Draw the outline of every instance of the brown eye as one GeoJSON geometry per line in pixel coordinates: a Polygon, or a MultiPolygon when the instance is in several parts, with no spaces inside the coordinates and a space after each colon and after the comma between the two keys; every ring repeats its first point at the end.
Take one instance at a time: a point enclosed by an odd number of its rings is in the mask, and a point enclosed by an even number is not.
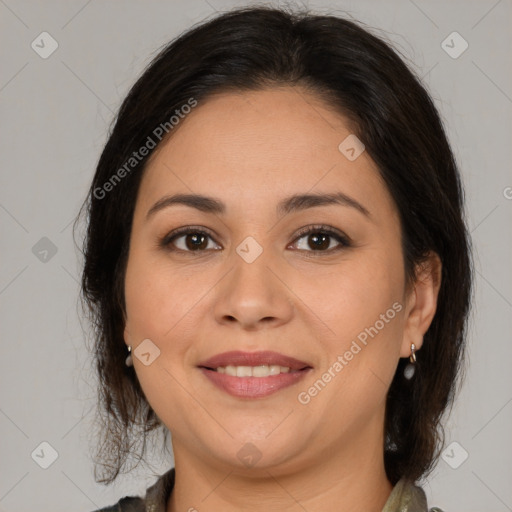
{"type": "Polygon", "coordinates": [[[206,249],[208,243],[207,236],[201,234],[196,233],[184,235],[185,241],[185,246],[190,250],[195,250],[206,249]]]}
{"type": "Polygon", "coordinates": [[[219,249],[219,245],[209,246],[209,243],[212,239],[209,233],[197,229],[188,228],[175,232],[174,232],[167,236],[162,241],[162,246],[174,250],[186,252],[200,252],[213,249],[219,249]]]}
{"type": "Polygon", "coordinates": [[[326,234],[318,233],[308,235],[308,244],[310,248],[322,250],[329,249],[330,244],[331,240],[331,236],[326,234]]]}
{"type": "Polygon", "coordinates": [[[327,228],[315,227],[310,227],[301,232],[295,242],[297,249],[309,252],[331,252],[350,246],[348,238],[339,233],[327,228]]]}

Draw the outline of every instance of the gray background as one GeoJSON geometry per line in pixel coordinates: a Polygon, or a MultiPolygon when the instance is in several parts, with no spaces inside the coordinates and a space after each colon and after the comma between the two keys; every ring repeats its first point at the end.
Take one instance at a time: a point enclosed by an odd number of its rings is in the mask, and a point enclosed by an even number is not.
{"type": "MultiPolygon", "coordinates": [[[[155,1],[26,1],[0,0],[1,73],[0,86],[2,172],[0,190],[1,251],[0,288],[1,319],[0,396],[0,512],[87,510],[114,503],[125,494],[139,494],[173,463],[154,453],[151,468],[138,469],[107,488],[94,482],[89,445],[94,439],[92,424],[96,390],[90,357],[78,317],[77,300],[81,260],[73,244],[71,224],[86,193],[114,112],[140,72],[160,46],[201,19],[243,3],[219,0],[155,1]],[[45,60],[30,47],[44,30],[50,33],[60,46],[45,60]],[[58,452],[58,458],[46,470],[34,461],[49,462],[50,450],[38,446],[45,441],[58,452]]],[[[512,510],[512,347],[511,222],[512,206],[511,143],[512,95],[511,48],[512,4],[510,0],[452,1],[400,0],[368,1],[304,2],[322,12],[334,8],[385,32],[423,77],[445,120],[466,187],[469,224],[475,244],[476,276],[475,306],[470,329],[469,365],[466,382],[447,424],[447,445],[455,441],[445,455],[455,469],[442,459],[425,487],[430,503],[451,512],[492,512],[512,510]],[[469,43],[469,48],[455,60],[446,53],[440,43],[455,30],[469,43]],[[464,449],[470,455],[461,465],[464,449]]],[[[460,49],[460,40],[448,44],[460,49]]]]}

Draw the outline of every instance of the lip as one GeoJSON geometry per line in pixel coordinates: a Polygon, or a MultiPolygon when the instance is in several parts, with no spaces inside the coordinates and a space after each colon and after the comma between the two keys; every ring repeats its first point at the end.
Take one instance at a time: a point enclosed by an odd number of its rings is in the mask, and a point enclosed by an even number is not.
{"type": "Polygon", "coordinates": [[[263,398],[292,385],[303,379],[312,368],[308,363],[299,360],[276,352],[268,351],[252,352],[231,351],[216,355],[198,365],[203,374],[217,387],[232,396],[240,398],[263,398]],[[215,368],[229,366],[241,366],[278,365],[289,367],[293,372],[277,374],[266,377],[239,377],[218,373],[215,368]]]}
{"type": "Polygon", "coordinates": [[[229,365],[236,366],[245,366],[276,365],[288,367],[292,370],[300,370],[312,367],[308,363],[273,351],[246,352],[240,351],[231,351],[216,355],[198,364],[199,367],[210,369],[215,369],[219,367],[224,367],[229,365]]]}

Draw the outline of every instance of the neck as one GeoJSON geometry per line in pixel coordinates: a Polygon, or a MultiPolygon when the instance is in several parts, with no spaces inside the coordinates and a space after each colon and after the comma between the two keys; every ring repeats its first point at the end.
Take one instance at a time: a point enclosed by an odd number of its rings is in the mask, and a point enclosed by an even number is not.
{"type": "Polygon", "coordinates": [[[167,506],[167,512],[190,511],[254,512],[264,510],[268,512],[293,512],[301,510],[329,512],[381,512],[392,490],[392,486],[386,476],[383,460],[382,438],[376,437],[374,444],[360,438],[358,443],[349,443],[340,450],[330,446],[322,453],[315,453],[315,460],[307,460],[287,465],[247,469],[219,465],[211,461],[205,461],[205,457],[184,448],[179,442],[173,440],[176,472],[175,485],[167,506]]]}

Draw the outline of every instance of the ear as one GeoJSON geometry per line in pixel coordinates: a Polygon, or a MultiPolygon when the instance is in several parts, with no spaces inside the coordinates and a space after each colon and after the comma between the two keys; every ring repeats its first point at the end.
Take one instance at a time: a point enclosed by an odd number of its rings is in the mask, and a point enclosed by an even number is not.
{"type": "Polygon", "coordinates": [[[430,325],[436,312],[438,295],[441,283],[442,262],[436,252],[430,252],[427,260],[416,267],[416,279],[408,293],[406,299],[406,306],[404,316],[404,329],[400,357],[409,357],[411,354],[411,344],[414,343],[417,351],[421,348],[423,341],[423,337],[430,325]]]}
{"type": "Polygon", "coordinates": [[[132,345],[131,341],[131,337],[128,329],[128,325],[126,322],[124,330],[124,340],[126,345],[132,345]]]}

